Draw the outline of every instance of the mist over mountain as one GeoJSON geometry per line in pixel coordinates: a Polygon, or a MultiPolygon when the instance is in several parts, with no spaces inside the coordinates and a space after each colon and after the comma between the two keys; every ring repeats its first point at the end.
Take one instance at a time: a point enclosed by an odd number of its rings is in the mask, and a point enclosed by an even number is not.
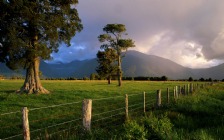
{"type": "MultiPolygon", "coordinates": [[[[127,51],[124,56],[122,60],[122,64],[123,76],[130,77],[144,76],[151,77],[157,77],[166,76],[170,79],[188,79],[189,77],[193,77],[193,79],[198,79],[202,77],[205,78],[220,79],[218,80],[224,79],[224,64],[219,65],[214,67],[201,69],[193,69],[184,67],[170,60],[159,57],[153,55],[149,55],[135,51],[127,51]]],[[[52,64],[41,61],[40,70],[45,77],[52,78],[59,78],[72,77],[81,78],[86,76],[89,77],[91,73],[96,73],[95,69],[98,65],[97,59],[95,57],[94,59],[82,60],[83,61],[77,60],[65,64],[61,63],[56,64],[52,64]]],[[[20,70],[15,72],[8,69],[4,64],[0,63],[0,74],[7,76],[18,75],[24,75],[24,71],[20,70]]]]}

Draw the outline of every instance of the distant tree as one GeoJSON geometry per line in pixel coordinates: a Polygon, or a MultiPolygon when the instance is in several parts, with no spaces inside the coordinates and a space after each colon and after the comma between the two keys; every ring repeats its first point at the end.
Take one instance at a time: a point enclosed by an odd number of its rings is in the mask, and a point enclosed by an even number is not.
{"type": "Polygon", "coordinates": [[[70,39],[74,36],[76,32],[82,30],[82,25],[75,6],[78,2],[78,0],[2,0],[0,3],[0,62],[4,62],[9,68],[14,70],[22,68],[26,69],[26,76],[25,81],[23,85],[20,90],[20,92],[33,93],[49,93],[41,84],[39,74],[39,70],[40,60],[43,59],[45,60],[50,58],[50,53],[58,51],[59,44],[63,42],[69,46],[70,46],[70,39]]]}
{"type": "Polygon", "coordinates": [[[204,78],[200,78],[199,81],[205,81],[205,79],[204,78]]]}
{"type": "Polygon", "coordinates": [[[192,77],[189,77],[188,81],[191,81],[189,82],[193,81],[193,78],[192,77]]]}
{"type": "Polygon", "coordinates": [[[115,63],[116,61],[117,55],[116,53],[113,49],[109,48],[108,48],[103,51],[98,51],[97,56],[97,60],[99,64],[99,65],[96,69],[97,72],[101,78],[106,78],[108,80],[108,84],[112,83],[111,82],[111,79],[113,75],[115,75],[117,71],[117,67],[115,63]]]}
{"type": "Polygon", "coordinates": [[[89,77],[85,76],[84,75],[83,80],[90,80],[89,77]]]}
{"type": "Polygon", "coordinates": [[[168,77],[164,76],[162,76],[161,79],[161,81],[167,81],[168,79],[168,77]]]}
{"type": "Polygon", "coordinates": [[[92,73],[90,76],[90,80],[98,80],[99,79],[99,75],[95,73],[92,73]]]}
{"type": "Polygon", "coordinates": [[[122,35],[125,34],[126,30],[125,25],[121,24],[107,24],[103,29],[104,32],[107,32],[104,34],[102,34],[98,36],[98,40],[104,44],[101,45],[101,49],[106,49],[110,48],[114,50],[116,52],[117,56],[117,67],[118,65],[117,72],[118,82],[118,86],[121,86],[122,76],[121,59],[122,51],[126,51],[127,49],[131,47],[135,47],[134,42],[132,39],[122,39],[122,35]]]}
{"type": "Polygon", "coordinates": [[[212,78],[209,78],[208,81],[211,82],[213,81],[212,78]]]}

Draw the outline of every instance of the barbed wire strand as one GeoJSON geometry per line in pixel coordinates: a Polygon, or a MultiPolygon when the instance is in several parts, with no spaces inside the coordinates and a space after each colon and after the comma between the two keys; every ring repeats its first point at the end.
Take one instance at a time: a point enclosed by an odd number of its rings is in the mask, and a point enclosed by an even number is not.
{"type": "Polygon", "coordinates": [[[114,96],[116,97],[103,98],[96,99],[92,99],[92,101],[98,101],[110,99],[119,98],[123,97],[124,99],[124,96],[114,96]]]}
{"type": "Polygon", "coordinates": [[[83,102],[81,101],[77,102],[74,102],[62,104],[49,106],[42,107],[36,108],[32,108],[28,110],[31,111],[43,109],[52,108],[62,106],[73,104],[74,104],[78,103],[76,104],[83,102]]]}
{"type": "Polygon", "coordinates": [[[49,128],[55,127],[58,126],[69,123],[74,122],[80,120],[82,120],[82,118],[78,118],[80,119],[76,119],[68,121],[62,123],[54,124],[56,125],[46,126],[48,127],[37,129],[29,132],[31,133],[42,130],[49,128]]]}
{"type": "Polygon", "coordinates": [[[128,106],[129,108],[132,107],[140,105],[143,105],[143,103],[138,103],[140,104],[136,104],[128,106]]]}
{"type": "Polygon", "coordinates": [[[2,116],[12,114],[21,113],[21,111],[17,111],[15,112],[11,112],[0,114],[0,116],[2,116]]]}
{"type": "MultiPolygon", "coordinates": [[[[95,128],[101,126],[101,127],[104,126],[104,128],[112,127],[107,125],[108,124],[114,122],[122,121],[122,118],[115,118],[117,119],[113,119],[110,121],[105,122],[105,120],[103,123],[99,123],[99,121],[93,123],[93,127],[95,128]],[[95,125],[95,123],[96,123],[96,124],[95,125]]],[[[113,124],[114,126],[114,123],[113,124]]],[[[120,123],[119,122],[119,124],[120,124],[120,123]]]]}
{"type": "Polygon", "coordinates": [[[23,134],[20,134],[12,136],[6,138],[0,139],[2,140],[6,140],[14,138],[19,136],[23,136],[23,134]]]}
{"type": "MultiPolygon", "coordinates": [[[[62,129],[64,130],[57,131],[53,133],[49,134],[49,135],[51,138],[53,134],[54,135],[60,132],[72,129],[79,127],[77,126],[73,127],[71,127],[67,129],[62,129]]],[[[38,138],[32,140],[39,140],[39,136],[38,138]]],[[[44,137],[43,135],[42,138],[44,137]]]]}
{"type": "Polygon", "coordinates": [[[139,95],[143,95],[143,93],[140,93],[136,94],[129,94],[128,97],[139,95]]]}
{"type": "Polygon", "coordinates": [[[45,120],[49,120],[50,119],[55,118],[55,119],[64,117],[68,116],[72,114],[77,115],[82,115],[74,112],[70,113],[69,113],[61,115],[52,116],[44,118],[39,119],[37,120],[33,120],[29,122],[37,122],[45,120]]]}
{"type": "MultiPolygon", "coordinates": [[[[15,123],[17,124],[8,125],[4,127],[0,127],[0,129],[9,128],[13,126],[23,125],[21,124],[23,123],[15,123]]],[[[0,138],[0,140],[1,140],[1,139],[0,138]]]]}
{"type": "Polygon", "coordinates": [[[95,120],[91,122],[96,122],[102,120],[104,120],[108,118],[113,118],[111,117],[117,116],[121,114],[126,114],[123,112],[119,113],[117,113],[117,114],[106,117],[96,120],[95,120]]]}
{"type": "Polygon", "coordinates": [[[131,111],[129,112],[139,109],[144,107],[138,107],[136,108],[128,110],[131,111]]]}
{"type": "MultiPolygon", "coordinates": [[[[114,104],[116,103],[108,105],[106,107],[118,107],[119,104],[114,104]]],[[[93,104],[93,109],[96,109],[105,108],[105,107],[106,106],[102,106],[102,105],[98,107],[94,107],[94,106],[93,104]]],[[[122,106],[120,105],[124,106],[124,102],[121,102],[123,103],[119,105],[122,106]]]]}
{"type": "Polygon", "coordinates": [[[123,108],[120,108],[113,110],[101,113],[93,115],[92,116],[92,117],[100,115],[109,113],[120,110],[125,109],[125,107],[121,107],[123,108]]]}

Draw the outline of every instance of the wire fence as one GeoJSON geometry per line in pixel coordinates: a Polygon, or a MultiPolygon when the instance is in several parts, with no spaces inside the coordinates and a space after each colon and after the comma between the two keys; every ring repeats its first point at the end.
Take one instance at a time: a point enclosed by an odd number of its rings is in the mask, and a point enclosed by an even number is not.
{"type": "MultiPolygon", "coordinates": [[[[117,128],[121,126],[126,120],[128,116],[133,119],[146,112],[151,111],[157,108],[159,102],[165,105],[170,103],[174,101],[181,96],[191,94],[195,90],[204,86],[194,85],[190,85],[173,87],[169,89],[158,92],[155,94],[144,92],[136,94],[131,94],[124,96],[119,96],[104,98],[90,100],[92,101],[91,112],[91,118],[90,122],[92,128],[102,128],[109,131],[112,127],[117,128]],[[127,101],[127,97],[128,99],[128,104],[127,101]]],[[[85,129],[85,126],[83,125],[84,121],[83,101],[78,102],[74,102],[55,105],[36,108],[29,108],[29,132],[31,139],[53,139],[59,135],[64,135],[66,138],[70,135],[78,135],[78,129],[85,129]]],[[[17,139],[26,139],[23,135],[24,131],[24,124],[22,118],[23,115],[21,111],[17,111],[13,112],[4,113],[0,114],[0,140],[17,139]]]]}

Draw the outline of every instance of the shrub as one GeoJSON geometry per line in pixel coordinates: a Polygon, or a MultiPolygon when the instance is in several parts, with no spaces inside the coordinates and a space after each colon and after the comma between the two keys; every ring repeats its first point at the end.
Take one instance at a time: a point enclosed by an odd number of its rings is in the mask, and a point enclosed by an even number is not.
{"type": "Polygon", "coordinates": [[[143,121],[145,129],[148,133],[147,138],[150,139],[171,139],[172,135],[172,129],[173,125],[172,124],[167,116],[163,116],[160,118],[154,117],[156,116],[152,116],[148,118],[145,118],[143,121]]]}
{"type": "Polygon", "coordinates": [[[147,131],[145,131],[144,127],[139,125],[136,121],[131,121],[127,123],[124,126],[124,139],[131,140],[145,140],[146,138],[147,131]]]}

